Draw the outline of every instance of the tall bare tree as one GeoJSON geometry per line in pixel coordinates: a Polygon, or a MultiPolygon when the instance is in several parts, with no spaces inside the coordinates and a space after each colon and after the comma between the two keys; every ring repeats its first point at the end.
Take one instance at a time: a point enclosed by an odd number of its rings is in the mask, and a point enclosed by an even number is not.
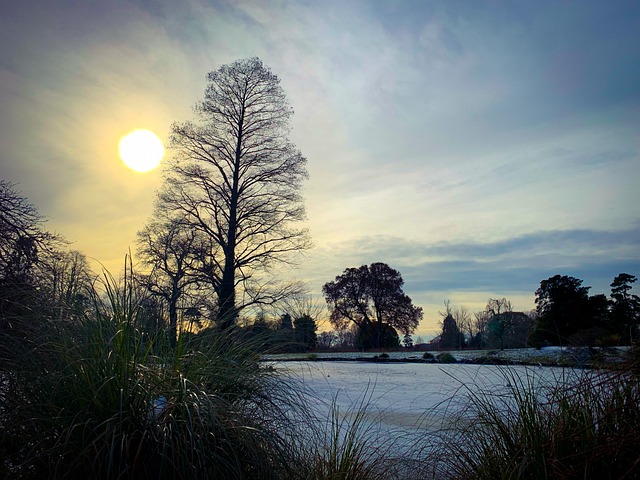
{"type": "Polygon", "coordinates": [[[471,313],[466,306],[459,306],[454,310],[453,316],[461,332],[469,341],[471,341],[476,332],[475,331],[471,313]]]}
{"type": "Polygon", "coordinates": [[[277,76],[257,58],[236,61],[208,74],[204,100],[195,106],[196,121],[173,124],[171,142],[176,154],[161,200],[168,208],[181,212],[191,226],[207,235],[215,246],[210,278],[218,300],[218,324],[222,329],[233,325],[240,310],[250,304],[274,301],[273,292],[268,293],[264,286],[256,284],[259,272],[263,272],[275,262],[288,262],[290,253],[310,246],[307,229],[295,227],[295,223],[305,219],[305,211],[300,191],[303,182],[307,177],[306,160],[288,138],[292,112],[277,76]],[[237,288],[242,288],[243,296],[237,297],[237,288]]]}

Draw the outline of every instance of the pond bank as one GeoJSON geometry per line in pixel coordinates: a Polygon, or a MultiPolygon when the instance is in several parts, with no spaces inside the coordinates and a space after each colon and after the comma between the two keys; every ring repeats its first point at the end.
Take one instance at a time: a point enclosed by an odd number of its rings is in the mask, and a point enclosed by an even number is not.
{"type": "Polygon", "coordinates": [[[529,348],[502,350],[473,350],[421,352],[417,351],[371,352],[329,352],[287,353],[263,355],[262,361],[320,361],[324,362],[337,361],[369,362],[380,363],[436,363],[445,364],[449,363],[495,365],[517,365],[584,368],[600,368],[617,364],[627,359],[628,347],[610,347],[606,348],[594,347],[544,347],[540,349],[529,348]]]}

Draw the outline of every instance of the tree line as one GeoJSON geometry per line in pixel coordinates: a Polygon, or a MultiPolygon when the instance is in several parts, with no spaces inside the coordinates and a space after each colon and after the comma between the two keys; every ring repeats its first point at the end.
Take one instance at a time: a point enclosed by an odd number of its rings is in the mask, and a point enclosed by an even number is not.
{"type": "Polygon", "coordinates": [[[445,302],[446,310],[442,314],[443,318],[441,334],[433,342],[442,348],[520,348],[529,346],[562,345],[603,346],[630,345],[638,340],[640,333],[640,298],[630,292],[637,277],[626,273],[621,273],[612,280],[610,296],[602,294],[588,295],[589,287],[584,287],[581,279],[565,275],[555,275],[542,281],[535,293],[536,308],[530,312],[514,312],[510,301],[505,298],[489,299],[485,309],[472,315],[465,307],[452,308],[449,302],[445,302]]]}

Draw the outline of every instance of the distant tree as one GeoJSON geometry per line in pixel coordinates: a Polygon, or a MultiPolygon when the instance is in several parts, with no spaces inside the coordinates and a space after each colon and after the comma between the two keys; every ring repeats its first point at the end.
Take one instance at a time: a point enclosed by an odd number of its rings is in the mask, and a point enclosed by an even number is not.
{"type": "Polygon", "coordinates": [[[294,318],[299,318],[304,316],[308,316],[314,320],[318,324],[324,311],[325,307],[321,301],[317,301],[312,295],[299,291],[292,294],[286,298],[283,299],[281,303],[283,309],[294,318]]]}
{"type": "Polygon", "coordinates": [[[535,300],[539,317],[535,335],[536,342],[549,342],[563,345],[567,343],[570,335],[582,328],[591,326],[585,324],[585,320],[588,316],[588,292],[590,287],[582,287],[582,280],[568,276],[556,275],[540,282],[540,286],[537,290],[535,300]]]}
{"type": "Polygon", "coordinates": [[[271,336],[271,335],[277,327],[267,316],[264,311],[259,311],[253,319],[249,319],[249,325],[248,327],[254,336],[264,336],[266,335],[271,336]]]}
{"type": "Polygon", "coordinates": [[[460,331],[454,318],[451,313],[447,313],[442,322],[442,331],[440,338],[439,347],[447,349],[452,348],[460,348],[464,347],[464,334],[460,331]]]}
{"type": "Polygon", "coordinates": [[[294,319],[293,326],[294,324],[294,334],[296,342],[302,346],[304,350],[314,349],[317,344],[316,324],[313,318],[308,315],[304,315],[294,319]]]}
{"type": "Polygon", "coordinates": [[[317,346],[319,349],[328,350],[334,347],[338,339],[335,331],[325,331],[317,335],[317,346]]]}
{"type": "Polygon", "coordinates": [[[192,228],[201,232],[212,241],[210,281],[217,297],[217,326],[223,330],[235,324],[239,311],[250,305],[270,305],[289,294],[291,289],[263,278],[274,263],[287,263],[289,254],[310,246],[307,230],[292,226],[306,217],[300,187],[307,177],[306,160],[288,138],[292,112],[277,76],[257,58],[236,61],[208,74],[204,100],[196,105],[197,122],[175,123],[172,127],[171,143],[177,157],[169,172],[161,198],[166,209],[179,213],[192,228]],[[242,296],[237,295],[237,289],[242,289],[242,296]]]}
{"type": "Polygon", "coordinates": [[[611,285],[611,309],[610,316],[612,325],[626,343],[633,341],[640,322],[640,297],[630,293],[632,286],[637,280],[635,276],[625,273],[621,273],[615,277],[611,285]]]}
{"type": "Polygon", "coordinates": [[[50,260],[52,256],[64,242],[62,238],[44,230],[44,219],[30,202],[18,192],[14,184],[0,179],[0,329],[3,333],[11,330],[17,336],[27,339],[39,335],[34,330],[59,313],[58,305],[46,295],[50,291],[49,278],[45,278],[47,274],[45,259],[50,260]],[[34,322],[37,318],[40,322],[34,322]]]}
{"type": "Polygon", "coordinates": [[[400,347],[400,339],[396,330],[390,325],[385,323],[382,326],[379,338],[377,338],[378,332],[374,333],[368,330],[371,328],[379,329],[375,324],[372,328],[366,325],[363,327],[357,327],[357,332],[355,340],[355,346],[359,349],[364,350],[368,350],[372,348],[396,348],[400,347]],[[372,344],[372,340],[374,338],[378,339],[377,345],[372,344]]]}
{"type": "Polygon", "coordinates": [[[488,317],[488,322],[487,326],[490,334],[497,339],[500,349],[504,350],[504,339],[511,329],[511,321],[513,320],[513,316],[507,314],[512,312],[512,307],[511,302],[504,298],[500,299],[489,299],[485,309],[488,317]]]}
{"type": "Polygon", "coordinates": [[[408,349],[409,349],[413,348],[414,344],[413,340],[410,334],[408,334],[408,333],[404,335],[403,342],[403,346],[408,349]]]}
{"type": "Polygon", "coordinates": [[[273,342],[279,345],[279,351],[283,352],[290,352],[296,350],[294,334],[293,319],[289,313],[281,313],[275,325],[275,329],[273,337],[273,342]]]}
{"type": "Polygon", "coordinates": [[[94,292],[93,287],[94,275],[90,268],[85,255],[77,251],[56,251],[48,253],[40,263],[39,274],[39,281],[49,305],[49,312],[53,318],[69,320],[81,317],[86,311],[94,292]]]}
{"type": "Polygon", "coordinates": [[[346,349],[355,348],[356,344],[356,339],[359,328],[356,324],[344,324],[342,328],[338,328],[335,330],[336,338],[336,348],[346,349]]]}
{"type": "Polygon", "coordinates": [[[279,328],[282,330],[292,331],[293,329],[293,324],[291,315],[289,313],[285,313],[280,316],[280,323],[279,328]]]}
{"type": "Polygon", "coordinates": [[[467,343],[467,340],[471,341],[475,334],[475,323],[468,309],[464,306],[460,306],[452,310],[452,314],[460,331],[465,337],[465,343],[467,343]]]}
{"type": "Polygon", "coordinates": [[[367,343],[373,348],[380,348],[388,326],[406,333],[412,333],[418,325],[423,316],[422,309],[413,305],[411,299],[401,290],[404,282],[399,272],[383,263],[373,263],[369,266],[365,265],[358,268],[348,268],[332,282],[326,283],[323,287],[323,292],[330,311],[330,321],[337,329],[344,328],[350,321],[359,326],[361,334],[369,336],[367,343]]]}
{"type": "Polygon", "coordinates": [[[473,326],[474,334],[470,341],[470,347],[481,349],[487,346],[488,337],[489,333],[488,326],[490,314],[486,309],[479,312],[474,313],[473,326]]]}

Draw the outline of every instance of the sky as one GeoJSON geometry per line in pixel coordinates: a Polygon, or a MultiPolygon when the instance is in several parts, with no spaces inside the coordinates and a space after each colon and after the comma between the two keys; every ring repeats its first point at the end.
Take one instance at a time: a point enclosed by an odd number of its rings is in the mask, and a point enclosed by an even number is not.
{"type": "Polygon", "coordinates": [[[303,255],[298,268],[284,274],[306,282],[310,292],[321,299],[321,286],[348,268],[383,261],[402,273],[405,291],[426,314],[416,334],[427,338],[436,334],[445,302],[481,311],[489,298],[508,298],[516,310],[531,311],[540,281],[557,274],[579,277],[593,294],[610,292],[610,282],[621,271],[640,277],[640,6],[636,1],[361,0],[239,0],[68,0],[0,0],[0,178],[17,183],[19,189],[48,219],[47,228],[63,235],[95,263],[117,273],[129,248],[135,252],[136,233],[151,215],[156,190],[161,186],[161,169],[142,174],[127,169],[118,158],[118,139],[135,128],[148,128],[167,141],[172,122],[193,119],[192,106],[203,97],[206,73],[238,59],[257,56],[278,75],[294,112],[290,138],[307,158],[310,177],[303,190],[314,248],[303,255]]]}

